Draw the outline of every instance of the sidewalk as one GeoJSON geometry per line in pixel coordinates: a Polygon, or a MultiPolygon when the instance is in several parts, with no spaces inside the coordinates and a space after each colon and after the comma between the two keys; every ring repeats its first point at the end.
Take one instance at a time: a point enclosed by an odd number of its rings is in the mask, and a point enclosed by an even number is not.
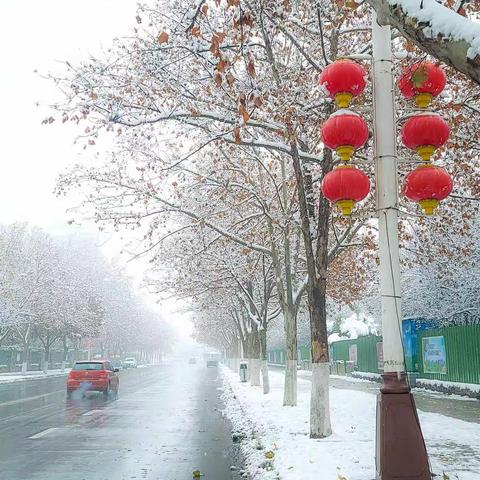
{"type": "MultiPolygon", "coordinates": [[[[480,423],[480,400],[462,396],[446,394],[420,388],[412,389],[418,409],[427,412],[436,413],[468,422],[473,422],[480,423]]],[[[330,379],[332,388],[362,391],[368,393],[376,395],[380,389],[380,384],[366,380],[350,377],[335,376],[331,374],[330,379]]],[[[299,371],[299,377],[309,379],[307,371],[299,371]]]]}
{"type": "Polygon", "coordinates": [[[67,368],[63,371],[60,369],[49,370],[46,374],[42,371],[28,371],[24,373],[20,372],[8,372],[0,374],[0,384],[7,383],[11,383],[15,382],[42,379],[51,377],[64,376],[68,375],[70,368],[67,368]]]}
{"type": "MultiPolygon", "coordinates": [[[[417,407],[422,411],[440,414],[468,422],[473,422],[480,423],[480,400],[469,397],[452,394],[448,394],[422,388],[412,389],[417,407]]],[[[334,375],[330,375],[330,382],[331,388],[354,390],[360,391],[376,395],[380,387],[380,383],[358,378],[334,375]]],[[[298,377],[303,379],[310,380],[311,372],[307,370],[298,370],[298,377]]],[[[283,366],[270,365],[274,371],[283,371],[283,366]]]]}
{"type": "MultiPolygon", "coordinates": [[[[270,371],[271,394],[263,396],[261,387],[253,387],[239,381],[238,375],[223,367],[225,412],[232,422],[245,456],[248,470],[253,480],[273,480],[279,478],[283,480],[339,480],[371,480],[375,478],[375,415],[376,401],[373,384],[335,379],[330,392],[330,399],[333,434],[326,439],[314,440],[309,438],[310,381],[300,374],[298,382],[298,407],[282,407],[284,372],[270,371]]],[[[480,478],[480,440],[478,424],[460,420],[436,413],[420,411],[419,414],[433,470],[441,479],[444,472],[452,480],[472,480],[480,478]]]]}

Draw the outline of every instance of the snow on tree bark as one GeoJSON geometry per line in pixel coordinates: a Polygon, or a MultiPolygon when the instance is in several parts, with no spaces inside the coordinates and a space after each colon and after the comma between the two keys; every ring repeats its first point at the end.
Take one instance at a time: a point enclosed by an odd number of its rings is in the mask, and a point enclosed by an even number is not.
{"type": "Polygon", "coordinates": [[[455,11],[434,0],[424,0],[420,2],[413,0],[366,0],[376,11],[381,24],[389,24],[398,29],[400,33],[422,50],[467,76],[476,83],[480,85],[480,25],[459,14],[455,11]]]}

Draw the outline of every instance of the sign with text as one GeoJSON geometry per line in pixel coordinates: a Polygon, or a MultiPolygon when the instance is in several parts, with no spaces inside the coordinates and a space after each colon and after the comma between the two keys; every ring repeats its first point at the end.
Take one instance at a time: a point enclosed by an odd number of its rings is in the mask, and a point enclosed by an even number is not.
{"type": "Polygon", "coordinates": [[[383,342],[378,342],[376,343],[377,359],[377,366],[379,371],[383,371],[384,367],[383,354],[383,342]]]}
{"type": "Polygon", "coordinates": [[[423,369],[425,373],[430,373],[445,374],[447,373],[445,341],[444,336],[436,336],[434,337],[426,337],[422,338],[423,364],[423,369]]]}
{"type": "Polygon", "coordinates": [[[358,356],[357,345],[355,344],[349,346],[349,361],[354,362],[355,365],[357,365],[358,356]]]}

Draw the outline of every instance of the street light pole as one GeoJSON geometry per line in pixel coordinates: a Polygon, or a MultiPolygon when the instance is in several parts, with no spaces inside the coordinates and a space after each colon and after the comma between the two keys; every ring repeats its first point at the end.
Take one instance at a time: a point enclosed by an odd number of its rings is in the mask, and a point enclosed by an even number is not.
{"type": "Polygon", "coordinates": [[[415,406],[406,375],[402,341],[402,326],[400,272],[398,237],[398,193],[394,83],[392,69],[391,32],[390,26],[379,26],[376,13],[372,12],[373,75],[376,196],[379,228],[380,289],[381,297],[384,370],[382,387],[377,400],[376,468],[378,480],[431,480],[428,458],[415,406]]]}

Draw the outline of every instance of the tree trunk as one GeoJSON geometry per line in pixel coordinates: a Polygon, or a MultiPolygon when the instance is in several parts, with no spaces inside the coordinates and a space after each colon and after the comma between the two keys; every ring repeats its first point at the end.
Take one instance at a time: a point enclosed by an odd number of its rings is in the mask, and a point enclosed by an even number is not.
{"type": "Polygon", "coordinates": [[[267,361],[267,333],[265,328],[260,330],[259,334],[260,338],[261,362],[261,368],[263,389],[263,393],[266,394],[270,393],[269,377],[267,361]]]}
{"type": "Polygon", "coordinates": [[[68,347],[68,343],[66,335],[64,335],[62,339],[63,349],[63,361],[66,362],[68,361],[68,354],[69,350],[68,347]]]}
{"type": "Polygon", "coordinates": [[[235,373],[239,373],[240,361],[241,361],[243,357],[242,353],[243,349],[243,339],[239,337],[238,341],[235,342],[234,347],[234,355],[232,368],[235,373]]]}
{"type": "Polygon", "coordinates": [[[298,361],[297,356],[297,346],[296,323],[296,313],[288,310],[284,314],[286,345],[286,358],[285,381],[283,405],[286,406],[297,406],[297,365],[298,361]]]}
{"type": "Polygon", "coordinates": [[[15,371],[16,364],[17,358],[17,351],[15,350],[11,350],[11,353],[9,363],[8,371],[11,372],[15,371]]]}
{"type": "Polygon", "coordinates": [[[250,384],[253,386],[260,386],[260,379],[261,355],[260,351],[261,349],[260,344],[259,333],[257,329],[255,328],[251,335],[252,336],[251,353],[251,362],[250,384]]]}
{"type": "Polygon", "coordinates": [[[79,350],[78,345],[75,341],[74,346],[72,362],[72,366],[79,358],[78,354],[79,350]]]}
{"type": "Polygon", "coordinates": [[[30,343],[28,338],[24,338],[22,342],[23,346],[22,353],[22,373],[28,371],[29,360],[30,352],[29,343],[30,343]]]}
{"type": "Polygon", "coordinates": [[[322,438],[328,436],[332,433],[330,421],[329,394],[329,367],[328,348],[326,324],[326,316],[325,293],[317,284],[325,282],[319,281],[309,294],[309,303],[311,336],[312,370],[311,404],[310,413],[310,436],[313,438],[322,438]]]}
{"type": "Polygon", "coordinates": [[[43,371],[46,372],[48,371],[49,364],[50,348],[50,342],[48,336],[47,339],[45,343],[44,344],[44,350],[43,367],[43,371]]]}
{"type": "MultiPolygon", "coordinates": [[[[316,267],[316,278],[309,279],[308,298],[310,318],[312,365],[312,379],[310,425],[310,437],[315,438],[322,438],[328,436],[332,433],[330,419],[329,390],[329,363],[328,340],[326,310],[326,295],[328,260],[328,243],[330,208],[329,202],[321,195],[318,209],[317,232],[316,267]]],[[[329,171],[332,167],[332,161],[331,150],[324,151],[324,168],[329,171]]]]}
{"type": "MultiPolygon", "coordinates": [[[[316,252],[314,252],[311,229],[311,224],[315,219],[310,217],[308,201],[311,192],[306,190],[310,184],[305,182],[296,142],[293,136],[291,146],[293,164],[297,183],[297,191],[301,221],[301,228],[305,246],[308,276],[307,290],[310,321],[312,361],[312,380],[310,418],[310,437],[315,438],[322,438],[331,434],[328,387],[329,375],[328,343],[326,321],[326,290],[328,259],[328,232],[330,209],[328,201],[321,194],[319,203],[317,221],[317,245],[316,252]]],[[[331,150],[324,148],[324,159],[322,164],[324,176],[332,167],[332,157],[331,150]]]]}

